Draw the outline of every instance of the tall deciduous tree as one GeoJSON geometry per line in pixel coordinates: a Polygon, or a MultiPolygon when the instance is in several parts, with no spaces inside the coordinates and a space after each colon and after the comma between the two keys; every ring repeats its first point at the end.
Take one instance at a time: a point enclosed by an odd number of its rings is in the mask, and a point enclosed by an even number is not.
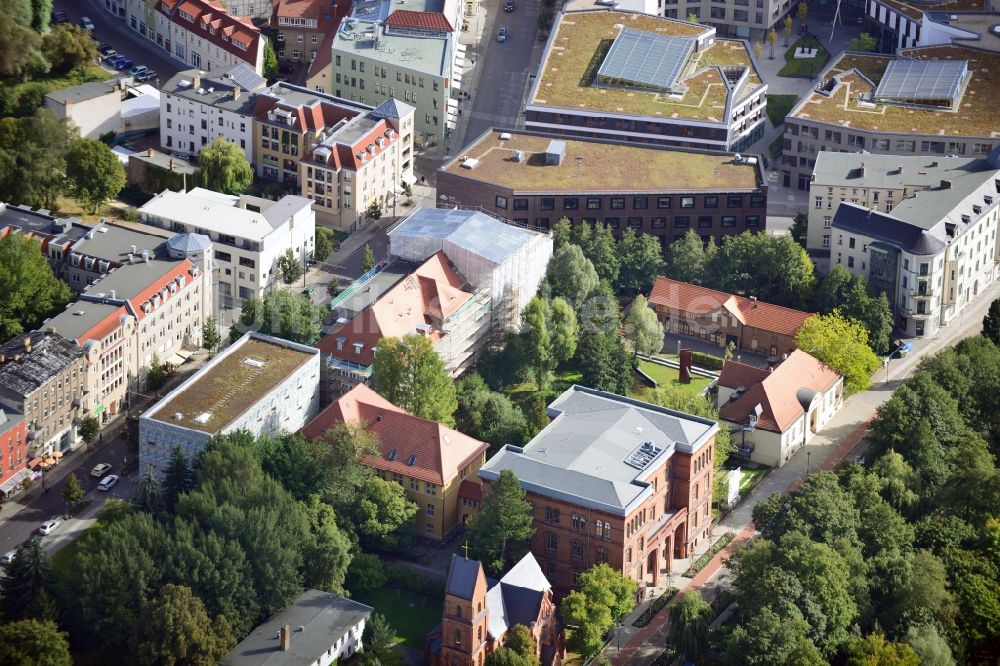
{"type": "Polygon", "coordinates": [[[804,248],[807,246],[808,226],[808,217],[805,213],[799,212],[794,216],[792,225],[790,230],[790,234],[794,241],[804,248]]]}
{"type": "Polygon", "coordinates": [[[323,307],[315,304],[305,295],[296,294],[284,289],[280,289],[266,293],[263,299],[253,296],[244,301],[239,322],[230,328],[230,340],[235,341],[250,330],[309,345],[319,337],[323,318],[325,314],[323,307]]]}
{"type": "Polygon", "coordinates": [[[32,14],[31,26],[38,33],[43,34],[49,29],[53,7],[53,0],[31,0],[32,14]]]}
{"type": "Polygon", "coordinates": [[[202,347],[211,353],[217,350],[221,342],[221,338],[217,319],[213,315],[206,318],[202,328],[202,347]]]}
{"type": "Polygon", "coordinates": [[[549,327],[552,355],[557,364],[570,360],[575,354],[578,342],[579,328],[576,314],[571,305],[563,298],[557,297],[551,301],[549,308],[549,327]]]}
{"type": "Polygon", "coordinates": [[[302,267],[292,248],[286,248],[285,252],[278,257],[277,264],[278,271],[283,282],[287,285],[293,284],[302,273],[302,267]]]}
{"type": "Polygon", "coordinates": [[[784,18],[782,32],[785,38],[784,46],[788,48],[789,42],[789,37],[791,36],[793,29],[793,18],[789,15],[784,18]]]}
{"type": "Polygon", "coordinates": [[[627,293],[648,292],[656,278],[664,269],[664,263],[658,237],[650,234],[637,235],[629,230],[624,235],[619,244],[619,251],[621,259],[619,278],[620,291],[627,293]]]}
{"type": "Polygon", "coordinates": [[[509,470],[502,470],[497,480],[493,482],[484,499],[482,511],[472,521],[468,528],[469,546],[474,557],[479,560],[491,575],[499,576],[526,553],[524,545],[534,533],[532,509],[516,476],[509,470]]]}
{"type": "Polygon", "coordinates": [[[401,666],[405,663],[396,648],[395,631],[382,613],[374,613],[366,624],[363,639],[365,650],[362,656],[362,663],[371,666],[401,666]]]}
{"type": "Polygon", "coordinates": [[[592,388],[622,395],[626,394],[631,387],[632,375],[632,360],[626,349],[620,336],[616,333],[587,332],[581,335],[577,356],[582,374],[582,383],[592,388]]]}
{"type": "Polygon", "coordinates": [[[536,666],[538,665],[537,649],[537,645],[529,628],[522,624],[517,624],[510,629],[504,636],[504,646],[531,662],[536,666]]]}
{"type": "Polygon", "coordinates": [[[673,605],[670,610],[670,626],[668,639],[676,648],[679,655],[686,661],[697,663],[702,659],[708,647],[708,627],[712,617],[712,609],[696,588],[687,593],[680,602],[673,605]]]}
{"type": "Polygon", "coordinates": [[[21,234],[9,234],[0,238],[0,294],[4,294],[0,301],[0,338],[7,340],[24,331],[36,328],[44,318],[69,301],[70,293],[68,286],[54,275],[36,241],[21,234]]]}
{"type": "Polygon", "coordinates": [[[137,649],[138,663],[150,666],[165,664],[216,664],[236,642],[229,623],[223,615],[210,618],[201,599],[194,595],[190,588],[180,585],[166,584],[157,596],[144,604],[139,625],[141,635],[137,649]]]}
{"type": "Polygon", "coordinates": [[[797,17],[802,25],[803,29],[805,28],[805,25],[808,14],[808,6],[806,2],[802,0],[799,4],[797,11],[797,17]]]}
{"type": "MultiPolygon", "coordinates": [[[[617,284],[621,265],[621,259],[619,255],[618,244],[610,227],[604,224],[595,224],[586,244],[582,246],[585,256],[590,259],[600,279],[610,284],[617,284]]],[[[589,224],[581,223],[581,225],[590,227],[589,224]]]]}
{"type": "Polygon", "coordinates": [[[57,26],[42,38],[42,52],[51,65],[54,73],[63,74],[95,61],[98,57],[97,44],[88,31],[77,25],[65,23],[57,26]]]}
{"type": "Polygon", "coordinates": [[[845,389],[850,393],[866,390],[871,384],[871,375],[879,366],[879,361],[868,345],[868,332],[862,325],[844,318],[838,311],[825,315],[814,315],[805,321],[796,336],[796,344],[798,348],[808,352],[844,376],[845,389]]]}
{"type": "Polygon", "coordinates": [[[386,481],[372,474],[357,491],[357,495],[351,517],[364,547],[397,553],[403,547],[411,545],[415,536],[415,518],[419,509],[406,495],[401,485],[391,481],[386,481]]]}
{"type": "Polygon", "coordinates": [[[126,181],[124,167],[122,163],[106,144],[100,141],[87,139],[80,139],[71,146],[66,157],[66,171],[73,195],[89,206],[96,213],[100,206],[117,195],[125,185],[126,181]]]}
{"type": "Polygon", "coordinates": [[[847,651],[848,657],[847,666],[920,666],[921,660],[914,650],[907,643],[894,643],[889,641],[881,634],[870,634],[863,638],[856,638],[849,645],[847,651]]]}
{"type": "Polygon", "coordinates": [[[0,22],[0,76],[21,78],[31,74],[45,72],[49,66],[40,51],[41,31],[33,28],[34,18],[30,9],[25,11],[24,3],[19,0],[1,0],[0,5],[0,14],[6,19],[0,22]]]}
{"type": "Polygon", "coordinates": [[[548,302],[539,296],[535,296],[527,305],[522,313],[522,335],[525,343],[523,349],[527,352],[526,365],[531,368],[534,373],[538,388],[543,389],[547,384],[549,374],[555,366],[555,360],[552,353],[552,342],[549,330],[549,309],[548,302]]]}
{"type": "Polygon", "coordinates": [[[563,600],[561,611],[566,623],[575,627],[572,635],[567,643],[569,648],[587,658],[594,656],[603,645],[603,638],[612,625],[634,609],[636,582],[605,564],[598,564],[580,575],[576,588],[563,600]]]}
{"type": "Polygon", "coordinates": [[[77,434],[84,443],[89,444],[96,439],[100,432],[100,424],[97,418],[92,416],[85,416],[80,422],[77,428],[77,434]]]}
{"type": "Polygon", "coordinates": [[[737,626],[731,634],[726,646],[725,663],[740,666],[770,666],[777,663],[798,666],[827,666],[828,662],[822,656],[808,636],[808,625],[801,615],[785,618],[781,617],[769,607],[765,607],[752,614],[745,625],[737,626]]]}
{"type": "Polygon", "coordinates": [[[377,262],[373,251],[370,244],[366,243],[363,249],[363,253],[361,261],[361,269],[363,273],[366,273],[375,267],[377,262]]]}
{"type": "Polygon", "coordinates": [[[649,306],[646,298],[641,293],[634,300],[624,321],[624,335],[631,345],[634,353],[648,355],[662,351],[664,332],[655,312],[649,306]]]}
{"type": "Polygon", "coordinates": [[[325,227],[320,226],[316,226],[315,231],[314,248],[314,257],[317,261],[324,262],[327,260],[332,252],[335,238],[333,231],[325,227]]]}
{"type": "Polygon", "coordinates": [[[434,349],[429,339],[420,335],[413,334],[400,338],[385,338],[380,340],[378,352],[375,356],[372,376],[377,390],[389,401],[417,416],[453,426],[457,402],[455,386],[446,371],[441,357],[434,349]]]}
{"type": "Polygon", "coordinates": [[[707,246],[695,230],[690,229],[679,239],[674,241],[669,247],[665,267],[665,275],[678,281],[701,284],[705,283],[708,271],[717,248],[714,242],[710,242],[707,246]]]}
{"type": "Polygon", "coordinates": [[[945,638],[934,624],[925,624],[911,626],[906,633],[905,640],[919,657],[922,666],[955,666],[955,660],[950,646],[945,638]]]}
{"type": "Polygon", "coordinates": [[[580,247],[572,243],[565,243],[554,254],[548,265],[546,278],[553,297],[563,297],[576,309],[580,308],[586,298],[598,285],[599,279],[592,263],[584,254],[580,247]]]}
{"type": "Polygon", "coordinates": [[[274,78],[278,72],[278,61],[276,52],[270,39],[267,39],[264,48],[264,58],[262,66],[262,72],[265,78],[270,79],[274,78]]]}
{"type": "Polygon", "coordinates": [[[813,288],[815,278],[813,265],[806,251],[788,235],[753,234],[745,232],[736,236],[727,236],[713,257],[709,272],[711,279],[707,285],[726,292],[757,296],[761,300],[790,307],[800,307],[813,288]]]}
{"type": "Polygon", "coordinates": [[[247,159],[243,150],[235,143],[230,142],[219,136],[213,143],[202,149],[198,156],[200,182],[207,189],[228,194],[242,194],[248,190],[253,180],[253,170],[247,159]]]}
{"type": "Polygon", "coordinates": [[[21,620],[16,622],[0,625],[0,663],[15,664],[22,666],[71,666],[73,662],[65,636],[53,621],[21,620]]]}
{"type": "Polygon", "coordinates": [[[983,319],[983,327],[982,334],[995,344],[1000,345],[1000,298],[996,298],[991,304],[987,313],[983,319]]]}
{"type": "Polygon", "coordinates": [[[875,50],[877,46],[877,40],[868,33],[863,33],[849,41],[847,48],[852,51],[871,52],[875,50]]]}
{"type": "Polygon", "coordinates": [[[69,508],[75,507],[82,501],[85,494],[81,484],[76,474],[72,472],[67,478],[63,486],[61,493],[62,500],[66,503],[69,508]]]}
{"type": "Polygon", "coordinates": [[[774,45],[777,40],[777,34],[776,29],[772,28],[767,31],[765,39],[769,45],[770,49],[769,59],[774,59],[774,45]]]}

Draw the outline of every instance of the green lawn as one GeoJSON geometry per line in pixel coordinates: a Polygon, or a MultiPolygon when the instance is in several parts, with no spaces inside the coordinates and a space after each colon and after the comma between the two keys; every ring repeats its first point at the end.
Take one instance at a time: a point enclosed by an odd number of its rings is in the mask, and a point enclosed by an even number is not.
{"type": "Polygon", "coordinates": [[[430,629],[441,622],[443,604],[440,598],[425,597],[411,592],[392,589],[383,589],[357,596],[355,600],[373,607],[375,611],[385,616],[396,632],[397,643],[401,643],[422,651],[425,644],[425,636],[430,629]]]}
{"type": "Polygon", "coordinates": [[[707,388],[711,382],[709,378],[698,375],[693,375],[690,384],[684,385],[679,382],[677,369],[662,365],[649,361],[640,360],[639,365],[640,369],[654,380],[659,385],[672,385],[677,388],[696,394],[707,388]]]}
{"type": "Polygon", "coordinates": [[[777,127],[783,123],[785,118],[794,105],[798,97],[794,95],[769,95],[767,97],[767,105],[766,110],[769,118],[774,126],[777,127]]]}
{"type": "Polygon", "coordinates": [[[44,75],[28,81],[16,82],[9,80],[0,80],[0,94],[5,98],[5,102],[8,106],[4,111],[10,115],[23,116],[31,115],[38,106],[44,106],[44,97],[46,93],[89,82],[111,79],[115,76],[97,65],[90,64],[65,74],[51,75],[44,75]]]}
{"type": "MultiPolygon", "coordinates": [[[[829,52],[811,35],[805,35],[789,47],[785,54],[786,65],[779,71],[778,76],[805,78],[810,78],[816,75],[825,65],[829,59],[829,52]],[[795,60],[794,55],[797,47],[818,48],[817,54],[814,58],[795,60]]],[[[771,96],[768,96],[768,106],[771,102],[771,96]]]]}
{"type": "Polygon", "coordinates": [[[511,400],[523,409],[528,409],[534,396],[540,393],[545,401],[546,405],[572,385],[582,382],[582,373],[575,367],[561,367],[554,372],[547,387],[540,392],[535,381],[531,380],[510,386],[506,391],[511,400]]]}

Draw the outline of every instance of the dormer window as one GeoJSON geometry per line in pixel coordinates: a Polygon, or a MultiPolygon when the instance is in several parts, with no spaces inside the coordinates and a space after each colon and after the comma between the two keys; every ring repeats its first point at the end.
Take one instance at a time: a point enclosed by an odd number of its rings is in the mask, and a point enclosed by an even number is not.
{"type": "Polygon", "coordinates": [[[180,9],[179,13],[181,17],[190,22],[194,22],[194,17],[190,14],[180,9]]]}
{"type": "Polygon", "coordinates": [[[395,461],[398,452],[397,449],[392,449],[388,455],[387,457],[389,461],[395,461]]]}
{"type": "Polygon", "coordinates": [[[353,342],[354,352],[356,355],[360,355],[362,350],[364,346],[364,343],[359,342],[355,342],[354,344],[353,342]]]}

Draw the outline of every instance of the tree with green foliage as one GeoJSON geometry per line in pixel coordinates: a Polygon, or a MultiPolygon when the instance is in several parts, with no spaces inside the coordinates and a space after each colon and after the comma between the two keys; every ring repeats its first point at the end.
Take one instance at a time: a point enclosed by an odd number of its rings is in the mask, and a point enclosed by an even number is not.
{"type": "Polygon", "coordinates": [[[516,624],[508,630],[504,637],[504,647],[514,652],[523,658],[527,660],[534,666],[538,666],[537,647],[535,640],[529,628],[522,624],[516,624]]]}
{"type": "Polygon", "coordinates": [[[868,332],[868,344],[877,355],[884,355],[889,352],[892,323],[892,312],[884,292],[873,296],[869,292],[868,284],[863,276],[851,273],[841,265],[836,265],[821,283],[814,296],[816,307],[820,313],[825,314],[838,309],[845,318],[859,322],[868,332]]]}
{"type": "Polygon", "coordinates": [[[49,559],[38,542],[31,545],[19,548],[15,557],[6,567],[5,575],[0,580],[0,617],[7,622],[32,618],[44,620],[56,618],[49,593],[54,589],[54,577],[49,559]]]}
{"type": "Polygon", "coordinates": [[[703,659],[708,646],[708,627],[713,615],[711,607],[704,599],[698,590],[691,590],[679,602],[672,605],[670,609],[670,620],[668,640],[676,649],[678,654],[686,661],[697,663],[703,659]]]}
{"type": "Polygon", "coordinates": [[[88,31],[77,25],[64,23],[56,26],[49,32],[42,37],[41,49],[43,54],[50,64],[52,73],[59,74],[65,74],[97,61],[98,55],[97,44],[88,31]]]}
{"type": "Polygon", "coordinates": [[[67,154],[71,146],[79,139],[77,130],[65,119],[59,119],[47,108],[39,108],[28,118],[0,118],[0,167],[0,200],[14,201],[33,206],[43,206],[50,209],[56,209],[57,197],[66,190],[67,154]]]}
{"type": "Polygon", "coordinates": [[[873,52],[877,47],[877,40],[868,33],[863,33],[848,42],[847,50],[851,51],[868,52],[873,52]]]}
{"type": "Polygon", "coordinates": [[[630,344],[635,354],[651,355],[662,351],[663,346],[664,330],[654,310],[648,306],[648,300],[640,293],[634,300],[624,321],[624,337],[630,344]]]}
{"type": "Polygon", "coordinates": [[[366,624],[363,639],[364,651],[362,655],[362,663],[371,666],[401,666],[405,663],[402,657],[396,649],[396,632],[382,613],[374,613],[366,624]]]}
{"type": "Polygon", "coordinates": [[[49,64],[41,53],[41,30],[35,29],[36,22],[30,7],[26,8],[23,0],[1,0],[0,5],[0,14],[5,18],[0,23],[0,77],[6,78],[23,79],[31,75],[43,73],[48,70],[49,64]]]}
{"type": "Polygon", "coordinates": [[[687,15],[686,20],[691,23],[698,24],[699,22],[699,16],[696,14],[692,12],[687,15]]]}
{"type": "Polygon", "coordinates": [[[206,318],[202,327],[202,348],[208,351],[212,354],[217,350],[221,342],[221,337],[217,319],[213,315],[206,318]]]}
{"type": "Polygon", "coordinates": [[[794,23],[793,19],[790,14],[786,16],[783,22],[782,33],[785,38],[785,42],[784,46],[788,48],[789,42],[789,38],[793,31],[794,23]]]}
{"type": "Polygon", "coordinates": [[[808,636],[809,626],[800,614],[789,618],[782,617],[766,606],[749,616],[746,623],[738,626],[733,630],[726,644],[724,663],[739,666],[770,666],[774,664],[784,664],[790,666],[827,666],[827,662],[808,636]]]}
{"type": "Polygon", "coordinates": [[[320,262],[325,262],[332,253],[335,240],[335,234],[331,229],[321,226],[316,226],[314,238],[314,251],[313,258],[320,262]]]}
{"type": "Polygon", "coordinates": [[[365,215],[366,219],[376,221],[380,219],[382,215],[382,209],[378,200],[373,200],[366,209],[365,215]]]}
{"type": "Polygon", "coordinates": [[[140,633],[136,650],[139,664],[151,666],[163,664],[216,664],[236,643],[230,624],[223,614],[217,615],[214,619],[210,618],[201,599],[194,595],[189,587],[167,583],[157,596],[144,604],[138,626],[140,633]]]}
{"type": "Polygon", "coordinates": [[[230,341],[234,342],[249,331],[255,331],[265,334],[304,344],[310,344],[319,338],[323,319],[326,313],[323,307],[315,304],[305,295],[293,293],[286,289],[277,289],[265,294],[263,298],[252,296],[244,301],[239,320],[230,330],[230,341]]]}
{"type": "MultiPolygon", "coordinates": [[[[693,394],[689,391],[683,390],[672,385],[662,384],[655,388],[642,390],[638,397],[644,401],[686,413],[718,421],[718,410],[711,399],[704,396],[693,394]]],[[[720,469],[732,454],[736,452],[736,445],[728,428],[720,428],[716,435],[713,456],[713,463],[716,470],[720,469]]],[[[715,478],[720,484],[724,477],[720,475],[715,478]]]]}
{"type": "Polygon", "coordinates": [[[556,365],[556,361],[552,353],[552,340],[548,329],[549,311],[548,301],[536,295],[531,299],[522,312],[522,334],[524,341],[523,349],[527,355],[524,361],[526,366],[533,370],[538,389],[542,390],[547,386],[549,375],[556,365]]]}
{"type": "Polygon", "coordinates": [[[427,337],[415,334],[398,338],[384,338],[379,341],[379,347],[373,363],[372,377],[376,390],[392,403],[417,416],[453,426],[455,412],[458,406],[455,387],[445,368],[443,361],[427,337]]]}
{"type": "Polygon", "coordinates": [[[621,338],[617,333],[587,332],[581,335],[577,354],[577,358],[582,375],[582,383],[594,389],[624,395],[631,389],[633,368],[631,355],[627,351],[621,338]]]}
{"type": "Polygon", "coordinates": [[[982,335],[997,345],[1000,345],[1000,297],[993,300],[986,315],[984,316],[982,326],[982,335]]]}
{"type": "Polygon", "coordinates": [[[813,264],[804,248],[787,235],[756,234],[745,232],[735,236],[727,236],[713,256],[705,285],[725,292],[755,296],[764,301],[790,307],[800,307],[812,291],[815,279],[813,264]]]}
{"type": "Polygon", "coordinates": [[[694,229],[690,229],[679,239],[674,241],[668,248],[664,271],[666,276],[679,281],[695,284],[703,284],[706,280],[709,267],[712,263],[717,247],[714,242],[705,243],[694,229]]]}
{"type": "Polygon", "coordinates": [[[157,353],[154,352],[147,370],[145,380],[146,389],[154,392],[160,389],[166,382],[168,375],[166,366],[160,359],[157,353]]]}
{"type": "Polygon", "coordinates": [[[461,432],[496,446],[507,444],[521,445],[525,443],[530,435],[526,415],[507,395],[489,390],[480,375],[470,373],[459,382],[457,393],[459,407],[456,416],[457,426],[461,432]]]}
{"type": "Polygon", "coordinates": [[[277,258],[277,270],[284,284],[289,285],[295,282],[302,274],[302,268],[300,263],[293,250],[289,247],[277,258]]]}
{"type": "Polygon", "coordinates": [[[82,441],[89,445],[97,438],[100,432],[100,423],[96,417],[89,415],[82,418],[77,428],[77,434],[82,441]]]}
{"type": "Polygon", "coordinates": [[[534,534],[532,505],[525,499],[525,493],[514,473],[509,470],[502,470],[496,481],[492,482],[484,497],[482,510],[467,527],[468,541],[472,556],[481,562],[490,575],[498,577],[505,572],[527,552],[525,544],[534,534]]]}
{"type": "Polygon", "coordinates": [[[194,475],[187,457],[179,446],[175,446],[171,453],[170,459],[164,473],[161,489],[164,507],[168,512],[173,512],[180,497],[194,488],[194,475]]]}
{"type": "Polygon", "coordinates": [[[795,338],[796,346],[814,356],[833,369],[844,376],[844,387],[849,394],[865,390],[871,386],[871,376],[879,367],[880,363],[868,343],[868,331],[859,323],[846,319],[837,310],[829,314],[811,316],[803,323],[795,338]]]}
{"type": "Polygon", "coordinates": [[[361,424],[350,425],[341,423],[323,433],[322,437],[312,442],[311,457],[314,462],[305,469],[296,464],[296,458],[289,458],[284,465],[288,472],[282,475],[285,487],[301,497],[316,493],[340,515],[346,515],[353,510],[357,497],[357,490],[362,487],[373,474],[372,468],[361,463],[363,455],[378,455],[378,437],[361,424]],[[294,476],[297,482],[290,485],[288,478],[294,476]]]}
{"type": "Polygon", "coordinates": [[[921,660],[915,651],[907,643],[895,643],[886,640],[885,636],[879,633],[874,633],[862,638],[854,638],[847,648],[847,666],[920,666],[921,660]]]}
{"type": "Polygon", "coordinates": [[[365,550],[374,549],[387,552],[400,552],[411,545],[415,539],[415,521],[418,510],[417,505],[407,497],[401,485],[372,474],[357,491],[357,496],[350,520],[356,529],[365,550]]]}
{"type": "Polygon", "coordinates": [[[808,217],[805,213],[799,212],[794,216],[792,225],[790,230],[790,234],[793,240],[804,248],[807,246],[808,224],[808,217]]]}
{"type": "Polygon", "coordinates": [[[262,69],[263,76],[267,79],[274,79],[277,75],[279,66],[276,51],[270,39],[266,39],[264,46],[262,69]]]}
{"type": "Polygon", "coordinates": [[[804,0],[799,3],[797,10],[797,17],[800,22],[801,26],[804,31],[805,28],[806,21],[808,14],[808,5],[804,0]]]}
{"type": "MultiPolygon", "coordinates": [[[[594,224],[587,238],[585,243],[579,243],[585,255],[592,263],[600,279],[610,284],[618,284],[621,265],[621,259],[618,244],[610,227],[605,224],[594,224]]],[[[582,222],[579,226],[591,228],[591,224],[582,222]]]]}
{"type": "Polygon", "coordinates": [[[484,662],[484,666],[532,666],[533,662],[519,654],[515,651],[505,646],[488,654],[484,662]]]}
{"type": "Polygon", "coordinates": [[[772,27],[766,34],[765,40],[768,44],[770,48],[769,59],[774,59],[774,45],[777,40],[777,34],[776,30],[772,27]]]}
{"type": "Polygon", "coordinates": [[[361,269],[362,273],[367,273],[375,267],[377,263],[374,253],[369,243],[366,243],[364,247],[361,262],[361,269]]]}
{"type": "Polygon", "coordinates": [[[203,187],[213,191],[236,195],[245,193],[253,183],[253,169],[249,163],[243,150],[236,144],[218,136],[211,144],[201,149],[198,155],[198,178],[203,187]]]}
{"type": "Polygon", "coordinates": [[[567,217],[562,217],[553,224],[551,230],[551,236],[553,240],[553,252],[557,251],[566,244],[573,242],[571,238],[573,231],[573,226],[567,217]]]}
{"type": "Polygon", "coordinates": [[[955,666],[955,660],[951,648],[946,639],[934,624],[912,625],[906,632],[905,641],[919,657],[921,666],[955,666]]]}
{"type": "Polygon", "coordinates": [[[661,248],[658,237],[650,234],[637,235],[629,230],[623,236],[618,246],[621,261],[618,284],[620,292],[632,294],[649,291],[657,277],[664,272],[664,264],[661,248]]]}
{"type": "Polygon", "coordinates": [[[22,666],[71,666],[73,662],[65,635],[53,621],[42,621],[30,619],[0,625],[0,663],[22,666]]]}
{"type": "Polygon", "coordinates": [[[80,139],[71,146],[66,156],[66,171],[72,194],[90,207],[95,214],[105,202],[115,197],[125,185],[126,179],[124,166],[108,145],[100,141],[87,139],[80,139]]]}
{"type": "Polygon", "coordinates": [[[22,234],[8,234],[0,238],[0,293],[4,294],[0,301],[0,338],[6,340],[26,330],[33,330],[48,316],[68,302],[70,295],[69,287],[55,276],[35,240],[22,234]]]}
{"type": "Polygon", "coordinates": [[[872,464],[871,471],[881,483],[881,492],[886,501],[898,511],[903,512],[912,507],[918,502],[919,496],[915,490],[917,486],[917,476],[905,458],[894,450],[890,449],[872,464]]]}
{"type": "Polygon", "coordinates": [[[570,360],[575,355],[578,343],[579,327],[576,314],[569,302],[562,298],[556,296],[549,304],[549,320],[548,327],[550,335],[551,353],[554,360],[558,363],[563,363],[570,360]]]}
{"type": "Polygon", "coordinates": [[[60,494],[61,498],[66,504],[69,509],[75,508],[83,500],[85,493],[79,479],[75,473],[70,473],[66,479],[60,494]]]}
{"type": "Polygon", "coordinates": [[[603,638],[613,625],[634,609],[636,582],[602,563],[580,574],[576,588],[567,595],[560,606],[561,613],[567,625],[575,627],[567,643],[567,647],[585,658],[592,658],[603,646],[603,638]]]}
{"type": "Polygon", "coordinates": [[[386,586],[387,578],[385,568],[378,556],[370,553],[356,553],[352,559],[348,571],[347,579],[350,591],[354,594],[359,594],[378,590],[386,586]]]}
{"type": "Polygon", "coordinates": [[[598,285],[599,279],[596,271],[591,261],[587,259],[579,245],[568,243],[561,246],[554,254],[547,267],[546,280],[553,297],[561,297],[568,301],[573,308],[579,310],[584,301],[598,285]]]}
{"type": "Polygon", "coordinates": [[[155,515],[163,510],[163,497],[159,482],[153,475],[151,469],[147,469],[142,479],[139,484],[132,502],[134,507],[139,510],[155,515]]]}

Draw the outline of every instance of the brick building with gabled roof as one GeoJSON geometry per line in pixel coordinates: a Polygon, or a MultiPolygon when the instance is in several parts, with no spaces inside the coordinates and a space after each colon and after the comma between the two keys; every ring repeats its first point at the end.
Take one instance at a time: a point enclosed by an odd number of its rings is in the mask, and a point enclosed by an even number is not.
{"type": "Polygon", "coordinates": [[[760,301],[756,298],[730,294],[660,276],[656,280],[649,297],[649,303],[663,323],[667,332],[697,337],[717,343],[722,349],[732,342],[738,350],[764,355],[775,361],[782,354],[789,354],[796,349],[794,338],[805,321],[812,314],[760,301]]]}
{"type": "Polygon", "coordinates": [[[155,42],[175,58],[194,67],[209,70],[244,62],[250,65],[258,74],[262,73],[265,40],[249,18],[230,15],[224,7],[208,0],[161,0],[156,4],[155,19],[155,42]]]}
{"type": "Polygon", "coordinates": [[[378,439],[378,454],[363,454],[362,463],[374,469],[382,479],[399,483],[408,497],[418,506],[417,523],[418,534],[433,539],[442,540],[475,514],[478,507],[470,507],[467,500],[471,493],[465,486],[470,483],[478,484],[477,472],[485,461],[487,444],[441,424],[409,414],[363,384],[359,384],[324,409],[303,428],[302,434],[310,439],[321,438],[324,432],[341,423],[353,425],[363,423],[378,439]]]}

